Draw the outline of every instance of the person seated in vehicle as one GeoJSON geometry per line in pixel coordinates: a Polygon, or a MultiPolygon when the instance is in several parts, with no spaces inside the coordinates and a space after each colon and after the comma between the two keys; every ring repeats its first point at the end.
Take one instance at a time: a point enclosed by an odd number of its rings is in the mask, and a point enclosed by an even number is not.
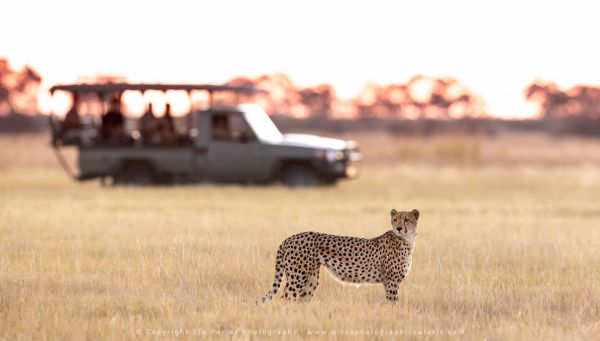
{"type": "Polygon", "coordinates": [[[76,144],[80,143],[81,139],[81,129],[82,127],[79,114],[77,109],[79,102],[79,98],[77,94],[73,94],[73,102],[62,123],[60,127],[59,134],[60,141],[61,139],[64,144],[76,144]]]}
{"type": "Polygon", "coordinates": [[[212,136],[213,140],[218,140],[231,141],[232,137],[231,130],[229,126],[229,121],[227,116],[223,115],[214,115],[212,118],[212,136]]]}
{"type": "Polygon", "coordinates": [[[165,112],[159,123],[158,131],[160,135],[161,144],[168,145],[172,145],[176,143],[177,139],[177,135],[175,130],[174,121],[171,112],[171,106],[167,103],[165,108],[165,112]]]}
{"type": "Polygon", "coordinates": [[[158,120],[153,111],[153,107],[152,103],[148,103],[148,109],[140,119],[140,130],[143,144],[147,145],[154,144],[159,144],[161,139],[158,133],[159,124],[158,120]]]}
{"type": "Polygon", "coordinates": [[[111,144],[124,142],[126,139],[124,133],[124,117],[120,109],[120,100],[116,97],[111,100],[111,107],[109,111],[102,117],[101,136],[103,141],[111,144]]]}

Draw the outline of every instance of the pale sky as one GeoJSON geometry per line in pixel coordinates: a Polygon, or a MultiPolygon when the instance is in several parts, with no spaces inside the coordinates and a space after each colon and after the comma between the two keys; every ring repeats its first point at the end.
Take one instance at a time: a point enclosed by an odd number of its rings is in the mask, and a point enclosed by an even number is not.
{"type": "Polygon", "coordinates": [[[416,73],[434,77],[451,76],[457,79],[483,98],[489,113],[524,118],[536,109],[524,100],[523,89],[535,79],[554,81],[566,88],[578,83],[600,85],[600,6],[594,1],[496,1],[492,3],[464,0],[442,1],[274,1],[126,1],[122,0],[82,1],[57,0],[47,1],[17,1],[3,2],[0,24],[0,55],[8,58],[16,66],[29,63],[44,76],[43,86],[77,81],[78,77],[105,74],[123,75],[131,81],[160,82],[220,83],[238,75],[256,76],[264,73],[285,72],[300,86],[331,83],[341,97],[350,98],[357,94],[366,82],[387,83],[405,82],[416,73]]]}

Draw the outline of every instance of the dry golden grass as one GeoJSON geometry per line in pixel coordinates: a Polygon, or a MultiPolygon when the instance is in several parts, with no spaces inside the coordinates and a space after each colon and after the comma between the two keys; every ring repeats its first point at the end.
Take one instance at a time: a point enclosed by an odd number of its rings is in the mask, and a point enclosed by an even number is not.
{"type": "MultiPolygon", "coordinates": [[[[277,187],[196,186],[163,188],[102,188],[96,183],[71,183],[55,166],[40,139],[16,141],[0,139],[0,297],[0,339],[123,339],[156,338],[153,333],[187,332],[186,338],[251,339],[255,333],[293,333],[308,339],[336,339],[354,333],[417,333],[416,339],[596,339],[600,338],[600,173],[598,167],[581,160],[573,165],[550,168],[541,166],[455,165],[436,166],[432,163],[366,162],[362,177],[333,188],[294,190],[277,187]],[[312,302],[304,304],[285,304],[278,299],[266,305],[255,305],[253,301],[265,294],[273,280],[275,250],[282,239],[294,233],[307,230],[367,237],[380,235],[389,228],[388,210],[420,208],[421,217],[411,273],[401,285],[397,306],[386,304],[382,286],[340,286],[322,268],[320,285],[312,302]],[[325,336],[308,335],[312,332],[325,331],[325,336]],[[13,155],[30,155],[13,162],[13,155]]],[[[379,145],[363,138],[367,156],[377,152],[369,146],[379,145]]],[[[586,150],[598,153],[591,141],[586,150]]]]}
{"type": "Polygon", "coordinates": [[[338,135],[344,138],[357,140],[366,154],[368,163],[387,164],[394,162],[429,165],[433,164],[466,165],[476,166],[483,165],[498,165],[507,166],[518,165],[561,166],[586,165],[600,165],[600,140],[596,139],[576,137],[557,137],[540,133],[523,134],[515,133],[506,133],[494,136],[459,134],[439,134],[428,137],[420,136],[407,136],[378,133],[360,133],[354,134],[338,135]]]}

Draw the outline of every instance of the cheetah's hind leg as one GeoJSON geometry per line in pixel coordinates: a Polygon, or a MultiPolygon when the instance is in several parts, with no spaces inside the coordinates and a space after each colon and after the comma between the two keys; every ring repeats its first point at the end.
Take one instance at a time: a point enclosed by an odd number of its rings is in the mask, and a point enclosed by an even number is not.
{"type": "Polygon", "coordinates": [[[282,293],[281,299],[286,300],[290,300],[291,298],[290,289],[289,291],[290,285],[289,276],[286,275],[286,283],[282,293]]]}
{"type": "Polygon", "coordinates": [[[390,281],[386,281],[384,284],[386,299],[394,304],[397,302],[398,298],[398,292],[399,284],[398,282],[390,281]]]}
{"type": "Polygon", "coordinates": [[[293,271],[286,271],[286,285],[284,289],[282,298],[287,300],[296,301],[300,299],[301,289],[305,287],[309,280],[308,276],[299,272],[293,271]]]}
{"type": "Polygon", "coordinates": [[[320,272],[320,267],[316,267],[316,268],[309,272],[308,279],[306,283],[300,292],[300,299],[304,301],[308,301],[313,297],[314,293],[315,292],[318,285],[319,274],[320,272]]]}

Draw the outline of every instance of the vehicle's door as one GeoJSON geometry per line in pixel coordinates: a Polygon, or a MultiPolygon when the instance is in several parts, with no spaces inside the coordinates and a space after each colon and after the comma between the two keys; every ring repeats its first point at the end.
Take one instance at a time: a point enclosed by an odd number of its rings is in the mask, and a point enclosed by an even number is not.
{"type": "Polygon", "coordinates": [[[210,113],[204,111],[195,113],[193,120],[195,127],[190,133],[190,135],[193,140],[192,154],[193,176],[193,180],[200,181],[208,180],[208,145],[210,138],[210,133],[211,129],[210,124],[210,113]]]}
{"type": "Polygon", "coordinates": [[[210,125],[211,127],[208,146],[208,176],[210,180],[221,182],[260,182],[266,179],[266,166],[264,160],[265,155],[264,147],[257,139],[250,127],[241,113],[213,113],[210,125]]]}

